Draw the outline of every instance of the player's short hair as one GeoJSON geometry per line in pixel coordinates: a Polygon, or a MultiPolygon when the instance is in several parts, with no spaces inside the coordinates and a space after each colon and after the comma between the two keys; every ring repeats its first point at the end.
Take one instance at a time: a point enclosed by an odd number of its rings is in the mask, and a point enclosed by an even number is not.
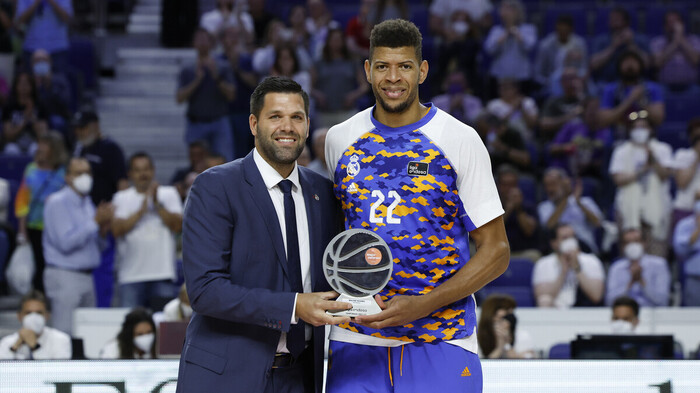
{"type": "Polygon", "coordinates": [[[370,35],[370,39],[369,60],[372,61],[374,50],[379,47],[387,47],[391,48],[410,47],[414,48],[416,57],[420,63],[422,60],[422,36],[419,30],[414,23],[401,19],[391,19],[382,22],[374,26],[370,35]]]}
{"type": "Polygon", "coordinates": [[[274,77],[268,77],[258,84],[251,96],[250,101],[250,112],[257,118],[260,116],[264,103],[265,96],[269,93],[277,93],[300,94],[304,102],[304,108],[307,118],[309,114],[309,97],[299,84],[290,78],[273,76],[274,77]]]}
{"type": "Polygon", "coordinates": [[[625,306],[630,307],[633,311],[635,317],[639,317],[639,311],[640,307],[637,301],[631,297],[625,296],[621,296],[615,299],[612,307],[613,309],[619,306],[625,306]]]}

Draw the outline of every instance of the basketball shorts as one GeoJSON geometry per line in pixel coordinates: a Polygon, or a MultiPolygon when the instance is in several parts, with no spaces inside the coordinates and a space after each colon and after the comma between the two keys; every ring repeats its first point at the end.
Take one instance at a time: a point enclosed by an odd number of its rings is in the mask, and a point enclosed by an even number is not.
{"type": "Polygon", "coordinates": [[[383,347],[363,345],[334,341],[330,341],[330,347],[326,389],[326,393],[419,393],[448,392],[481,393],[483,385],[482,369],[478,356],[460,347],[443,342],[435,344],[413,343],[397,347],[383,347]]]}

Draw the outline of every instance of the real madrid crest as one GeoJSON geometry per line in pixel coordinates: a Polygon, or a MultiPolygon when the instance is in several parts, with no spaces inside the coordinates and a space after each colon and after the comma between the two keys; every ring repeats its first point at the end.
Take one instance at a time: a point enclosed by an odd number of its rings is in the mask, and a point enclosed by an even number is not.
{"type": "Polygon", "coordinates": [[[354,154],[350,157],[350,161],[348,164],[346,169],[347,173],[348,176],[352,177],[356,176],[359,172],[360,171],[359,156],[355,154],[354,154]]]}

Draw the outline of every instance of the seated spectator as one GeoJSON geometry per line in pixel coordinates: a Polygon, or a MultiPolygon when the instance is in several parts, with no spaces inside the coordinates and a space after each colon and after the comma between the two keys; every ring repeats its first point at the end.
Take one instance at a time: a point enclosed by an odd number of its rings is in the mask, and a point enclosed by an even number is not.
{"type": "Polygon", "coordinates": [[[532,338],[528,332],[517,328],[517,319],[514,313],[516,302],[511,296],[507,295],[494,294],[489,296],[482,304],[480,317],[477,329],[479,333],[477,336],[479,347],[484,357],[490,359],[530,359],[535,357],[532,338]]]}
{"type": "Polygon", "coordinates": [[[184,184],[186,177],[193,172],[198,174],[204,170],[205,162],[210,153],[206,142],[202,141],[196,141],[189,144],[188,151],[189,166],[178,168],[171,179],[171,185],[177,189],[183,201],[186,196],[186,188],[184,184]]]}
{"type": "Polygon", "coordinates": [[[48,129],[48,113],[39,100],[37,94],[37,90],[33,79],[28,72],[19,72],[14,80],[9,101],[2,111],[2,136],[0,143],[3,152],[7,154],[34,154],[36,147],[36,142],[39,137],[47,133],[48,129]]]}
{"type": "Polygon", "coordinates": [[[370,44],[369,39],[371,30],[373,26],[373,22],[367,19],[371,6],[377,0],[361,0],[358,12],[359,13],[349,20],[346,26],[345,34],[346,38],[346,45],[350,53],[354,58],[363,60],[369,58],[369,48],[370,44]]]}
{"type": "Polygon", "coordinates": [[[325,177],[328,177],[328,169],[326,165],[325,154],[325,142],[328,128],[321,128],[314,130],[311,136],[311,147],[314,157],[315,157],[307,167],[325,177]]]}
{"type": "Polygon", "coordinates": [[[243,2],[234,0],[217,0],[214,9],[203,13],[200,20],[200,27],[204,28],[213,36],[217,38],[221,37],[224,30],[228,27],[233,26],[238,27],[248,36],[252,37],[254,33],[254,25],[253,20],[250,14],[244,10],[243,2]]]}
{"type": "Polygon", "coordinates": [[[537,42],[537,31],[533,25],[525,23],[525,13],[523,4],[518,0],[503,0],[500,5],[499,12],[501,24],[493,26],[485,40],[484,47],[487,54],[492,57],[489,73],[491,77],[498,80],[506,78],[515,80],[519,82],[527,81],[532,78],[532,66],[530,58],[530,53],[534,48],[537,42]]]}
{"type": "MultiPolygon", "coordinates": [[[[447,15],[442,31],[442,37],[437,47],[437,66],[431,82],[437,86],[441,86],[448,75],[456,71],[463,73],[469,86],[474,86],[478,92],[482,90],[482,80],[478,74],[478,61],[481,50],[481,40],[479,28],[473,23],[466,7],[454,7],[453,11],[447,15]]],[[[465,6],[469,3],[464,1],[465,6]]]]}
{"type": "Polygon", "coordinates": [[[668,11],[665,16],[664,23],[664,35],[656,37],[651,41],[650,48],[654,65],[658,72],[658,79],[660,83],[678,88],[684,89],[688,86],[698,82],[698,65],[700,65],[700,37],[693,34],[687,34],[681,14],[677,11],[668,11]]]}
{"type": "Polygon", "coordinates": [[[613,138],[609,128],[600,128],[598,119],[599,101],[596,97],[590,97],[583,102],[583,113],[567,122],[556,134],[552,142],[548,145],[549,161],[550,166],[564,169],[568,173],[576,177],[582,177],[587,176],[599,179],[601,171],[607,170],[604,166],[606,157],[612,146],[613,138]]]}
{"type": "Polygon", "coordinates": [[[308,71],[313,65],[313,60],[306,47],[291,43],[292,35],[282,22],[275,19],[268,24],[266,35],[266,42],[255,49],[252,55],[252,64],[254,72],[261,76],[266,76],[270,74],[273,66],[276,61],[276,56],[277,48],[283,45],[291,45],[297,58],[300,69],[308,71]]]}
{"type": "MultiPolygon", "coordinates": [[[[304,91],[307,92],[311,91],[311,74],[307,71],[301,68],[300,63],[293,45],[287,44],[283,44],[275,49],[275,59],[272,67],[270,71],[270,76],[282,76],[290,78],[299,83],[304,91]]],[[[310,110],[313,114],[313,102],[310,110]]]]}
{"type": "Polygon", "coordinates": [[[68,133],[69,126],[68,122],[72,115],[71,111],[72,95],[70,84],[63,74],[52,72],[51,59],[50,54],[46,51],[42,49],[37,49],[32,56],[32,70],[37,93],[38,100],[45,109],[48,117],[49,128],[61,131],[64,135],[67,142],[72,143],[72,138],[68,133]]]}
{"type": "Polygon", "coordinates": [[[574,33],[574,25],[572,16],[567,14],[562,14],[557,19],[555,26],[555,31],[544,37],[540,43],[537,55],[535,59],[534,74],[535,81],[545,88],[549,87],[550,77],[564,60],[566,53],[573,49],[581,53],[583,62],[587,62],[587,48],[586,43],[583,38],[574,33]]]}
{"type": "Polygon", "coordinates": [[[185,284],[182,284],[177,297],[166,304],[163,310],[163,321],[189,321],[193,312],[186,289],[185,284]]]}
{"type": "Polygon", "coordinates": [[[583,104],[586,98],[583,79],[574,68],[568,68],[563,71],[560,78],[560,82],[562,89],[562,95],[550,97],[545,104],[538,122],[541,140],[549,141],[566,124],[571,121],[580,117],[583,113],[584,109],[583,104]]]}
{"type": "Polygon", "coordinates": [[[583,91],[588,95],[597,95],[597,87],[591,79],[589,74],[588,63],[586,59],[584,50],[578,47],[572,47],[563,50],[563,58],[555,64],[555,68],[548,78],[548,85],[544,87],[544,94],[550,96],[558,96],[563,95],[563,89],[561,83],[561,78],[566,69],[573,69],[582,80],[583,91]]]}
{"type": "Polygon", "coordinates": [[[623,257],[612,264],[608,272],[606,299],[606,303],[609,307],[618,297],[625,295],[634,299],[642,306],[656,306],[665,307],[669,305],[671,279],[667,261],[663,258],[645,253],[641,230],[635,228],[623,231],[621,248],[623,252],[623,257]]]}
{"type": "Polygon", "coordinates": [[[537,123],[538,117],[538,109],[537,105],[533,99],[522,94],[519,86],[514,80],[508,79],[500,79],[498,86],[499,98],[489,101],[486,107],[488,112],[507,122],[509,127],[519,132],[525,142],[530,142],[534,141],[534,134],[533,130],[537,123]]]}
{"type": "Polygon", "coordinates": [[[146,309],[140,308],[135,308],[127,314],[123,323],[121,329],[116,338],[107,343],[100,351],[99,356],[100,359],[156,359],[155,347],[156,343],[156,327],[151,315],[146,309]]]}
{"type": "Polygon", "coordinates": [[[408,19],[410,15],[406,1],[407,0],[377,0],[371,7],[369,13],[369,18],[375,26],[383,21],[391,19],[408,19]]]}
{"type": "Polygon", "coordinates": [[[25,25],[22,62],[24,68],[28,68],[31,63],[30,59],[35,50],[43,48],[51,54],[53,64],[56,70],[62,71],[66,69],[68,65],[69,33],[69,26],[73,17],[73,8],[71,0],[54,0],[48,1],[18,0],[14,20],[18,26],[25,25]]]}
{"type": "Polygon", "coordinates": [[[518,180],[519,176],[518,171],[512,166],[505,164],[497,169],[497,188],[505,211],[503,218],[511,251],[511,258],[527,258],[534,262],[541,257],[541,252],[537,249],[538,239],[538,224],[534,206],[523,200],[523,194],[519,186],[518,180]]]}
{"type": "Polygon", "coordinates": [[[574,306],[596,306],[602,304],[605,278],[603,263],[594,255],[581,252],[573,227],[567,224],[559,224],[550,233],[550,241],[553,252],[537,261],[534,268],[532,280],[537,307],[547,307],[568,308],[574,306]]]}
{"type": "MultiPolygon", "coordinates": [[[[337,21],[333,20],[333,16],[326,3],[325,0],[306,0],[306,9],[308,12],[308,16],[306,19],[306,29],[310,36],[307,48],[309,56],[309,60],[315,59],[319,59],[329,31],[335,28],[340,28],[340,24],[337,21]]],[[[304,69],[309,69],[311,65],[306,63],[307,59],[299,57],[304,69]]]]}
{"type": "Polygon", "coordinates": [[[445,93],[437,96],[433,97],[432,101],[435,106],[445,111],[465,124],[475,124],[477,118],[482,111],[483,107],[481,100],[473,95],[469,89],[469,84],[463,72],[459,70],[455,70],[448,75],[445,81],[445,93]]]}
{"type": "Polygon", "coordinates": [[[544,172],[543,179],[544,190],[547,198],[537,206],[540,226],[548,231],[552,231],[562,224],[566,224],[572,227],[577,238],[581,240],[584,250],[597,255],[599,248],[595,240],[595,229],[600,227],[603,215],[593,199],[582,195],[583,189],[580,179],[572,187],[572,181],[561,168],[551,167],[544,172]]]}
{"type": "Polygon", "coordinates": [[[629,139],[614,149],[610,160],[609,173],[617,187],[615,199],[616,214],[622,230],[633,228],[642,228],[646,245],[646,250],[652,254],[665,257],[671,221],[671,189],[670,178],[673,166],[671,146],[654,138],[652,124],[640,113],[633,113],[629,131],[629,139]]]}
{"type": "Polygon", "coordinates": [[[345,45],[345,38],[342,30],[337,28],[329,30],[320,61],[316,62],[312,76],[313,88],[310,92],[315,101],[317,113],[315,124],[319,127],[330,127],[346,120],[357,112],[357,100],[369,92],[369,85],[366,81],[364,72],[357,62],[352,59],[345,45]]]}
{"type": "Polygon", "coordinates": [[[17,315],[23,327],[18,331],[5,337],[0,340],[0,360],[47,360],[70,359],[72,355],[71,339],[69,335],[56,329],[46,326],[47,322],[50,318],[50,309],[44,296],[40,291],[33,290],[22,297],[17,315]]]}
{"type": "Polygon", "coordinates": [[[596,36],[592,45],[590,66],[594,78],[599,81],[612,82],[620,76],[618,66],[624,54],[628,52],[633,52],[637,54],[643,65],[648,65],[647,45],[647,41],[645,37],[634,32],[630,26],[630,14],[623,8],[619,7],[611,10],[609,14],[608,24],[609,32],[596,36]]]}
{"type": "Polygon", "coordinates": [[[675,152],[674,161],[676,192],[674,203],[674,210],[673,219],[674,227],[677,222],[693,213],[693,206],[694,202],[700,195],[700,171],[697,170],[700,165],[700,117],[696,117],[689,122],[687,128],[687,138],[689,142],[689,148],[680,148],[675,152]]]}
{"type": "Polygon", "coordinates": [[[620,77],[618,81],[607,84],[602,91],[600,116],[601,126],[606,127],[613,125],[618,125],[618,130],[623,129],[628,120],[629,113],[645,111],[652,126],[659,126],[665,118],[665,105],[661,88],[658,84],[644,80],[645,67],[642,59],[637,52],[627,52],[622,55],[618,64],[618,69],[620,77]]]}
{"type": "Polygon", "coordinates": [[[32,283],[33,288],[43,292],[44,288],[43,274],[45,263],[44,253],[42,248],[44,224],[44,205],[50,195],[60,190],[65,184],[64,178],[66,173],[65,163],[67,156],[62,137],[57,132],[50,132],[41,137],[33,161],[25,168],[23,178],[15,199],[15,215],[18,220],[18,239],[20,243],[28,240],[31,244],[35,265],[32,283]]]}
{"type": "MultiPolygon", "coordinates": [[[[477,37],[481,38],[491,27],[493,22],[492,13],[494,7],[490,0],[435,0],[431,2],[429,10],[429,21],[430,31],[434,37],[440,40],[444,40],[447,33],[446,30],[455,27],[451,17],[454,13],[461,12],[467,12],[469,19],[468,29],[476,31],[477,37]]],[[[457,26],[456,31],[464,28],[457,26]]]]}
{"type": "MultiPolygon", "coordinates": [[[[287,29],[290,35],[289,41],[295,46],[305,47],[308,52],[310,47],[310,41],[311,39],[309,31],[307,27],[307,15],[306,6],[299,4],[293,6],[289,11],[287,29]]],[[[309,52],[309,53],[314,60],[316,57],[314,52],[309,52]]]]}
{"type": "Polygon", "coordinates": [[[700,199],[696,199],[694,206],[694,214],[679,221],[675,228],[672,241],[675,254],[683,265],[680,269],[683,269],[685,273],[685,282],[683,286],[683,304],[686,306],[700,306],[700,203],[700,199]]]}
{"type": "Polygon", "coordinates": [[[492,168],[497,168],[503,164],[510,164],[523,171],[527,171],[531,170],[530,154],[526,147],[521,135],[516,131],[510,128],[507,122],[502,120],[496,116],[484,111],[477,119],[475,127],[485,144],[489,152],[492,164],[492,168]]]}
{"type": "Polygon", "coordinates": [[[639,313],[640,305],[633,298],[625,296],[621,296],[614,299],[612,306],[611,330],[613,334],[634,334],[639,323],[639,313]]]}

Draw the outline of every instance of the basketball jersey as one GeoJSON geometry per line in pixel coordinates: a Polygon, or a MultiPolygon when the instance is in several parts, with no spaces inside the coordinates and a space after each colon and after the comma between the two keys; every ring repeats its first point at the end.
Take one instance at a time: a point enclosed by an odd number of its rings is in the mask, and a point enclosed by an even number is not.
{"type": "MultiPolygon", "coordinates": [[[[429,110],[417,123],[392,129],[373,118],[373,107],[365,110],[329,130],[326,143],[326,160],[334,186],[335,194],[342,204],[346,228],[364,228],[378,233],[390,247],[394,263],[392,277],[380,294],[385,302],[396,295],[424,295],[448,280],[470,260],[468,232],[504,214],[492,175],[488,152],[475,130],[428,103],[429,110]]],[[[350,323],[341,325],[342,329],[375,338],[412,342],[436,342],[462,339],[472,335],[476,326],[475,301],[472,295],[434,311],[431,315],[403,326],[374,329],[350,323]]]]}

